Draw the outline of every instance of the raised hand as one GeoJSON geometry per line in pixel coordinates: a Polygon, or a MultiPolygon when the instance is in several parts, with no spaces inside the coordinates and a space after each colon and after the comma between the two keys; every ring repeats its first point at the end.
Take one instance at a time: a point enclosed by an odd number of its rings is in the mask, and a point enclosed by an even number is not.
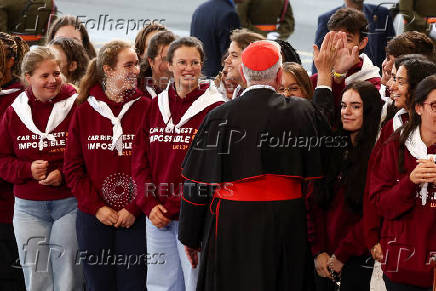
{"type": "Polygon", "coordinates": [[[314,63],[319,73],[327,71],[329,75],[335,63],[336,55],[337,51],[339,47],[339,33],[334,31],[330,31],[325,36],[320,49],[315,43],[313,46],[313,52],[314,58],[313,56],[314,63]]]}
{"type": "Polygon", "coordinates": [[[347,42],[347,37],[345,32],[338,32],[340,39],[340,47],[337,52],[337,56],[336,61],[334,65],[334,70],[338,73],[342,74],[348,72],[353,66],[359,62],[359,48],[358,46],[354,46],[350,52],[349,48],[346,46],[347,42]]]}

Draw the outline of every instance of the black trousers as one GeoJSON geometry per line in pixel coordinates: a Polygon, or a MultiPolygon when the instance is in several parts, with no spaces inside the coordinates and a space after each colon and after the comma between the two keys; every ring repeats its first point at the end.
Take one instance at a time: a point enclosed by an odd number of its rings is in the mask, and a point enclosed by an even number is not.
{"type": "Polygon", "coordinates": [[[0,223],[0,291],[17,291],[26,290],[25,285],[23,273],[21,267],[19,263],[17,246],[15,238],[12,224],[0,223]]]}
{"type": "Polygon", "coordinates": [[[83,266],[84,275],[86,283],[86,290],[91,291],[141,291],[146,290],[146,267],[147,262],[146,243],[146,229],[145,216],[141,215],[129,229],[123,228],[116,228],[102,224],[96,217],[78,210],[76,227],[79,247],[79,252],[77,259],[83,266]]]}
{"type": "MultiPolygon", "coordinates": [[[[344,264],[341,274],[341,282],[340,291],[366,291],[370,290],[370,282],[372,274],[374,261],[370,257],[366,256],[361,256],[359,257],[351,257],[346,264],[344,264]]],[[[335,290],[335,284],[328,278],[319,277],[316,273],[315,277],[316,285],[316,291],[331,291],[335,290]]]]}
{"type": "Polygon", "coordinates": [[[432,288],[424,288],[418,287],[411,285],[399,283],[392,282],[386,275],[383,275],[383,279],[384,279],[387,291],[432,291],[432,288]]]}

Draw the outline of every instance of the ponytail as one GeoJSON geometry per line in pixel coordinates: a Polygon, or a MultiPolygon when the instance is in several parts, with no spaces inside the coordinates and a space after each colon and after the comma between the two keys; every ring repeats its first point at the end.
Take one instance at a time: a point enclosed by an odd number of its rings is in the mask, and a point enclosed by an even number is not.
{"type": "Polygon", "coordinates": [[[125,48],[131,48],[130,44],[126,42],[118,40],[115,40],[105,44],[102,48],[100,48],[98,56],[90,61],[85,75],[80,83],[79,88],[79,93],[77,101],[80,104],[86,101],[89,95],[91,88],[96,85],[99,84],[103,86],[105,79],[105,74],[102,67],[106,65],[114,68],[117,62],[119,52],[125,48]]]}
{"type": "Polygon", "coordinates": [[[93,58],[89,63],[86,73],[82,79],[79,86],[79,94],[77,98],[77,102],[80,104],[86,101],[89,95],[90,89],[100,81],[99,75],[97,71],[97,58],[93,58]]]}

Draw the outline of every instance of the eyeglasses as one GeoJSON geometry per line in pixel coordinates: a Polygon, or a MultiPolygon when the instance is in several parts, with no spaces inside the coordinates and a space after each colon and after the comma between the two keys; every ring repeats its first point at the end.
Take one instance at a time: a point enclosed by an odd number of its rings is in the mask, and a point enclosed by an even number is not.
{"type": "Polygon", "coordinates": [[[432,112],[436,113],[436,100],[435,102],[427,103],[429,102],[425,102],[422,104],[429,105],[430,105],[432,112]]]}
{"type": "Polygon", "coordinates": [[[296,92],[301,89],[300,88],[299,86],[294,86],[289,88],[287,87],[282,87],[277,90],[278,92],[278,93],[282,94],[286,94],[286,93],[290,95],[294,95],[292,94],[296,92]]]}
{"type": "MultiPolygon", "coordinates": [[[[180,60],[176,61],[176,66],[181,69],[186,68],[188,65],[188,61],[184,60],[180,60]]],[[[202,64],[203,63],[199,60],[192,60],[190,64],[192,66],[190,67],[196,68],[200,67],[202,64]]]]}

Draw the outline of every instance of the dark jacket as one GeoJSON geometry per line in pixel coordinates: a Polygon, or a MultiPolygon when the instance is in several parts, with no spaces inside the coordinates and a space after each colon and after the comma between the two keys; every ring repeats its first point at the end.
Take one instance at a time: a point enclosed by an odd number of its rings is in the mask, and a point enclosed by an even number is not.
{"type": "MultiPolygon", "coordinates": [[[[388,41],[396,35],[393,26],[393,22],[388,10],[384,7],[371,4],[364,4],[364,8],[363,11],[369,24],[368,44],[364,50],[364,51],[376,66],[380,67],[386,55],[385,50],[388,41]]],[[[318,26],[315,38],[315,44],[320,47],[324,38],[328,31],[327,24],[331,16],[338,10],[346,7],[343,5],[323,14],[318,17],[318,26]]],[[[317,71],[313,64],[312,73],[317,71]]]]}
{"type": "Polygon", "coordinates": [[[221,59],[230,45],[230,37],[231,31],[240,27],[239,19],[233,3],[229,0],[210,0],[200,5],[195,11],[194,11],[191,24],[190,35],[199,38],[203,43],[205,54],[205,62],[203,68],[203,74],[209,77],[215,77],[221,68],[221,59]]]}

